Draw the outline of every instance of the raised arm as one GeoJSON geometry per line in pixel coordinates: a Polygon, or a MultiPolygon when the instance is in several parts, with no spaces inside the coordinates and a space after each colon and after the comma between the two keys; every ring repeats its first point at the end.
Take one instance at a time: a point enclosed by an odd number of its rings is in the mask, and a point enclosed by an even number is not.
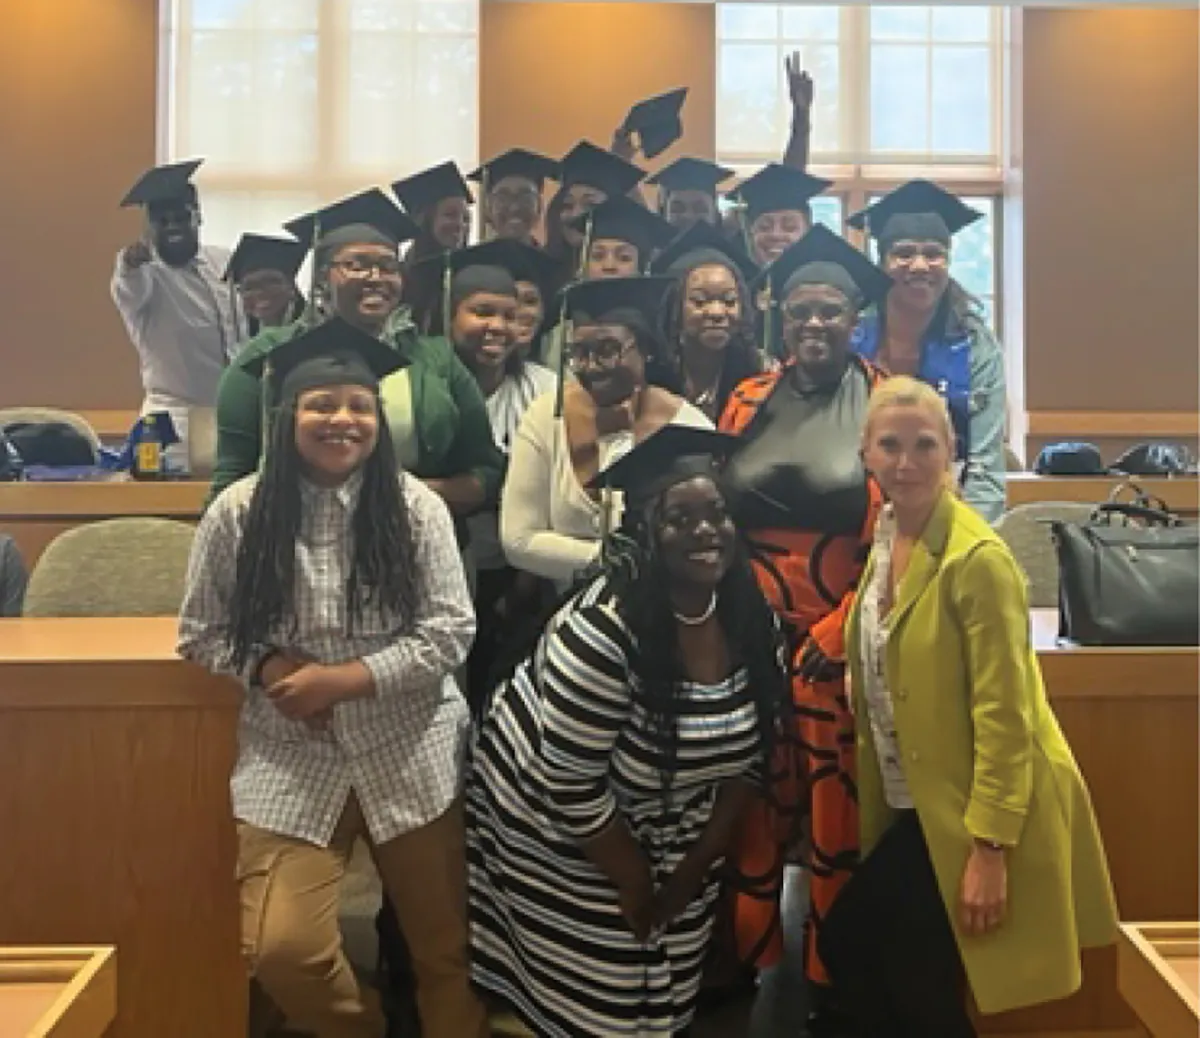
{"type": "Polygon", "coordinates": [[[814,95],[813,79],[801,67],[799,51],[794,51],[785,61],[785,71],[792,111],[790,135],[782,160],[782,165],[804,172],[807,168],[810,157],[811,123],[811,113],[814,95]]]}

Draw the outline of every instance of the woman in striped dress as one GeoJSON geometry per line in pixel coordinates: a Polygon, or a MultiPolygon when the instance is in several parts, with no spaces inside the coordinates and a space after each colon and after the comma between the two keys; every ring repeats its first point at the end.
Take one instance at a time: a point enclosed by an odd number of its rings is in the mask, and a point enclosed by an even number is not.
{"type": "Polygon", "coordinates": [[[708,430],[667,425],[597,477],[626,496],[625,528],[608,549],[602,571],[560,607],[533,648],[498,691],[481,725],[469,780],[469,881],[473,981],[512,1008],[539,1038],[684,1035],[692,1019],[719,890],[717,868],[758,779],[789,692],[783,646],[776,623],[744,556],[714,479],[713,457],[728,439],[708,430]]]}

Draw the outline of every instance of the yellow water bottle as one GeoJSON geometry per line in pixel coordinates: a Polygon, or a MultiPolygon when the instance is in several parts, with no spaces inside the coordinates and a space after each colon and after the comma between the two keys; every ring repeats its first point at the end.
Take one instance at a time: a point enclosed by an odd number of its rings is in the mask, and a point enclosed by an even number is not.
{"type": "Polygon", "coordinates": [[[148,415],[142,418],[140,434],[135,452],[134,474],[137,479],[154,480],[161,479],[163,475],[163,446],[158,432],[157,425],[152,416],[148,415]]]}

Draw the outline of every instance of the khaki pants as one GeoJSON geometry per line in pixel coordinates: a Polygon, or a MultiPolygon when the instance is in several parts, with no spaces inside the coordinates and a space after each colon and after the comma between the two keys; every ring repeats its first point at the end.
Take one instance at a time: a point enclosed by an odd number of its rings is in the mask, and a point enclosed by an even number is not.
{"type": "Polygon", "coordinates": [[[318,1038],[382,1038],[386,1027],[375,991],[361,989],[344,954],[338,922],[338,893],[356,838],[366,842],[410,948],[417,984],[417,1001],[425,1038],[485,1038],[488,1032],[483,1005],[469,986],[466,911],[466,882],[463,808],[460,800],[434,822],[377,846],[371,843],[357,798],[351,793],[328,849],[238,822],[238,874],[241,902],[243,951],[252,974],[293,1026],[318,1038]]]}

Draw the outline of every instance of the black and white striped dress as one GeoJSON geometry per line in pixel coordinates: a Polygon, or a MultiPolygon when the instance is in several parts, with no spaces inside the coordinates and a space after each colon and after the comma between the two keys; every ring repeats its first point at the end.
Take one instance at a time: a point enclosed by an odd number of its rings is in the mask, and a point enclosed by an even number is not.
{"type": "Polygon", "coordinates": [[[668,796],[664,797],[661,749],[646,714],[631,696],[631,640],[605,579],[600,577],[562,607],[535,650],[498,691],[477,737],[468,784],[468,853],[473,981],[510,1003],[539,1038],[583,1036],[665,1038],[687,1027],[693,1015],[718,892],[715,873],[684,913],[644,944],[636,940],[621,914],[614,886],[584,854],[579,843],[602,832],[619,811],[650,860],[656,885],[663,882],[698,839],[709,818],[720,782],[761,771],[755,708],[747,695],[744,669],[717,686],[684,685],[676,762],[668,796]]]}

